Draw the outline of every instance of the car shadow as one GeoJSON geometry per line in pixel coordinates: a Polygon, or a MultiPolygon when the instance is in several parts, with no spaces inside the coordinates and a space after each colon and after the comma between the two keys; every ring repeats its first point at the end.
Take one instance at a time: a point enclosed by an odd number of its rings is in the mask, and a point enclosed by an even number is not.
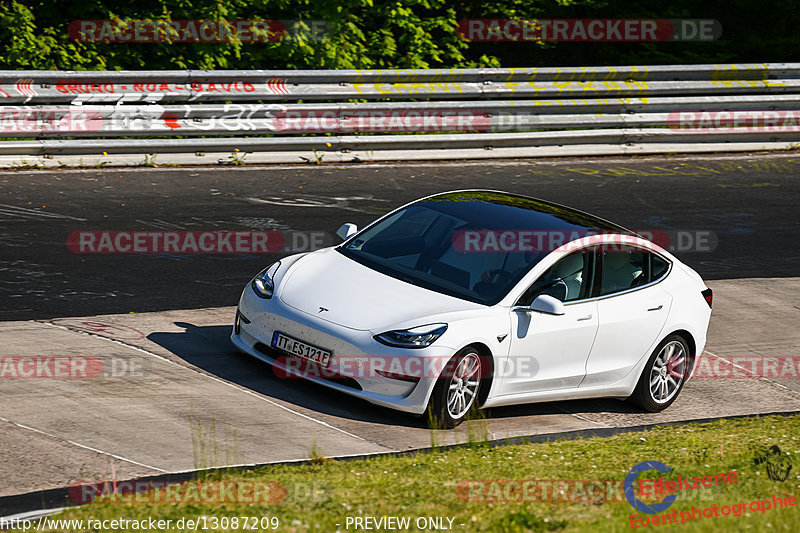
{"type": "MultiPolygon", "coordinates": [[[[240,352],[230,342],[231,325],[199,326],[184,322],[174,322],[177,326],[185,329],[181,332],[157,332],[149,334],[147,339],[166,349],[187,363],[217,377],[275,400],[322,414],[361,422],[423,429],[427,429],[426,419],[388,409],[302,379],[276,377],[268,364],[240,352]]],[[[494,423],[521,422],[521,418],[563,413],[568,414],[605,413],[641,413],[636,408],[618,400],[610,399],[590,399],[539,403],[489,408],[482,414],[486,419],[494,423]]]]}
{"type": "Polygon", "coordinates": [[[176,326],[184,328],[184,332],[155,332],[148,335],[147,339],[163,347],[185,362],[210,374],[267,397],[318,413],[363,422],[415,428],[427,428],[425,418],[394,411],[302,379],[276,377],[269,365],[237,350],[230,341],[231,325],[199,326],[184,322],[174,322],[176,326]]]}
{"type": "Polygon", "coordinates": [[[594,413],[607,413],[641,414],[642,411],[619,400],[613,399],[600,399],[567,400],[543,402],[490,408],[485,411],[486,418],[490,420],[517,419],[542,415],[559,414],[566,414],[579,416],[594,413]]]}

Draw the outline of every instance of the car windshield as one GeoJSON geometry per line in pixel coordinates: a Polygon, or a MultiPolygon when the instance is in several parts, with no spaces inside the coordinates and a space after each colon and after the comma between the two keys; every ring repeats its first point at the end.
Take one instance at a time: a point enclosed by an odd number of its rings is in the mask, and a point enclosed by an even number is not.
{"type": "Polygon", "coordinates": [[[349,258],[392,277],[442,293],[486,305],[495,305],[519,282],[524,275],[551,250],[544,247],[515,245],[520,232],[566,232],[585,229],[587,222],[604,222],[574,210],[528,198],[489,192],[465,192],[440,195],[416,202],[387,216],[341,247],[339,251],[349,258]],[[505,232],[512,232],[515,238],[501,242],[496,237],[505,232]]]}

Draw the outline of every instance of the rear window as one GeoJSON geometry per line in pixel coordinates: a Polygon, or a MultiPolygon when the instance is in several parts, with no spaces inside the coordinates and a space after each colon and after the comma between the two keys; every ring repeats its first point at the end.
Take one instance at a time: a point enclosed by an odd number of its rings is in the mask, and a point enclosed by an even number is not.
{"type": "Polygon", "coordinates": [[[623,247],[619,250],[602,253],[602,270],[601,295],[606,295],[633,289],[661,279],[667,272],[669,268],[669,261],[655,254],[636,247],[623,247]]]}
{"type": "Polygon", "coordinates": [[[664,259],[659,256],[654,254],[650,254],[652,258],[652,276],[651,274],[652,281],[658,280],[664,276],[669,268],[669,263],[664,259]]]}

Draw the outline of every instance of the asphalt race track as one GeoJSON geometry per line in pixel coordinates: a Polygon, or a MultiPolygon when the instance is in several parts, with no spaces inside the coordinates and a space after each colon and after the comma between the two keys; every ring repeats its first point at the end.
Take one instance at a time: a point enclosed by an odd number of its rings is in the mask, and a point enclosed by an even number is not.
{"type": "Polygon", "coordinates": [[[493,409],[485,419],[449,432],[429,432],[423,422],[310,384],[275,377],[265,366],[237,353],[228,342],[234,307],[242,288],[252,275],[283,254],[80,254],[69,250],[67,236],[78,231],[116,231],[275,230],[285,237],[287,248],[301,249],[311,242],[333,244],[335,231],[344,221],[362,225],[400,204],[431,193],[462,188],[491,188],[531,195],[585,210],[638,230],[661,231],[675,238],[676,254],[702,274],[716,293],[706,357],[728,361],[733,357],[796,356],[800,345],[800,252],[798,211],[800,156],[780,155],[665,157],[654,158],[329,166],[104,169],[2,172],[0,180],[0,356],[79,356],[93,358],[119,373],[87,379],[0,379],[0,469],[6,474],[0,482],[0,496],[62,486],[78,480],[105,479],[111,471],[119,478],[231,464],[246,464],[309,458],[312,448],[331,456],[396,451],[467,440],[469,432],[493,438],[648,424],[800,409],[800,379],[697,379],[690,382],[676,403],[662,414],[642,414],[616,400],[562,402],[493,409]]]}
{"type": "Polygon", "coordinates": [[[0,319],[13,320],[235,305],[241,286],[263,267],[281,255],[81,255],[70,253],[65,241],[73,231],[100,230],[155,231],[164,230],[279,230],[324,234],[331,244],[336,230],[344,221],[363,225],[391,209],[425,195],[452,189],[489,188],[525,194],[561,203],[602,216],[630,228],[713,232],[719,240],[716,250],[678,255],[708,279],[797,275],[800,253],[798,209],[800,156],[759,158],[600,159],[593,161],[522,162],[301,167],[166,169],[0,172],[0,221],[3,253],[0,259],[0,319]]]}

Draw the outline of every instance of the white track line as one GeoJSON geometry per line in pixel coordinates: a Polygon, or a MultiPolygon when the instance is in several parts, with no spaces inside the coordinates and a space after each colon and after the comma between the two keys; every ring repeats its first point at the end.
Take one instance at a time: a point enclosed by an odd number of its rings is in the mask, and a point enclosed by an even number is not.
{"type": "Polygon", "coordinates": [[[72,220],[85,222],[87,219],[63,215],[56,213],[41,211],[34,209],[25,208],[4,204],[0,204],[0,213],[8,215],[15,216],[22,218],[52,218],[72,220]]]}
{"type": "Polygon", "coordinates": [[[0,417],[0,421],[6,422],[20,428],[32,431],[41,434],[59,441],[66,442],[72,445],[107,456],[136,465],[144,467],[167,474],[169,472],[160,468],[143,463],[101,450],[83,444],[54,434],[49,433],[39,429],[24,425],[2,417],[0,417]]]}
{"type": "Polygon", "coordinates": [[[75,329],[45,321],[39,321],[33,320],[29,322],[45,325],[99,338],[138,351],[167,363],[192,371],[207,378],[259,399],[288,412],[336,431],[358,440],[369,442],[365,439],[321,420],[312,417],[289,408],[252,391],[206,373],[200,371],[193,367],[185,366],[152,352],[134,345],[93,333],[75,329]]]}
{"type": "Polygon", "coordinates": [[[32,521],[37,518],[41,519],[43,517],[49,516],[64,510],[68,507],[60,507],[58,508],[30,511],[4,517],[0,517],[0,523],[4,522],[7,524],[15,521],[20,522],[24,520],[32,521]]]}

